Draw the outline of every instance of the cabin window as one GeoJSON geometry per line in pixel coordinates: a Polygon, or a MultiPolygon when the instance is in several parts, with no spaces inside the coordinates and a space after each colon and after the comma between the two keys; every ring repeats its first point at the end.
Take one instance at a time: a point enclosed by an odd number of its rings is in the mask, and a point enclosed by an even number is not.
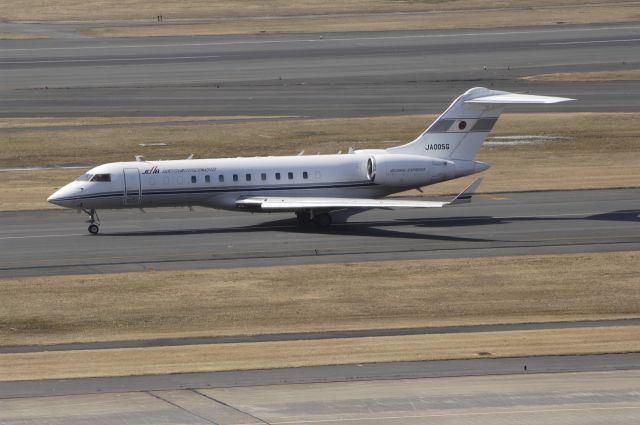
{"type": "Polygon", "coordinates": [[[276,180],[280,180],[281,176],[280,173],[275,173],[275,176],[276,180]]]}
{"type": "Polygon", "coordinates": [[[233,181],[236,182],[238,181],[238,176],[237,174],[233,174],[233,181]]]}
{"type": "Polygon", "coordinates": [[[265,173],[261,173],[261,179],[262,181],[266,181],[267,179],[267,174],[265,173]]]}
{"type": "Polygon", "coordinates": [[[191,181],[192,183],[196,183],[197,181],[197,180],[196,176],[191,176],[191,181]]]}
{"type": "Polygon", "coordinates": [[[294,177],[293,172],[288,172],[288,179],[290,180],[294,179],[292,178],[294,177]]]}
{"type": "Polygon", "coordinates": [[[210,175],[205,175],[205,183],[209,184],[210,182],[210,175]]]}
{"type": "Polygon", "coordinates": [[[150,186],[155,186],[155,180],[154,176],[150,176],[149,178],[149,182],[150,186]]]}
{"type": "Polygon", "coordinates": [[[247,181],[251,181],[251,174],[247,173],[245,176],[246,180],[247,181]]]}
{"type": "Polygon", "coordinates": [[[110,182],[111,180],[111,175],[109,174],[97,174],[93,176],[90,181],[97,182],[110,182]]]}
{"type": "Polygon", "coordinates": [[[170,180],[169,176],[165,176],[163,179],[163,184],[168,185],[169,185],[170,181],[170,180]]]}
{"type": "Polygon", "coordinates": [[[82,175],[75,180],[79,181],[89,181],[93,175],[87,173],[82,175]]]}
{"type": "Polygon", "coordinates": [[[224,175],[219,175],[218,179],[220,183],[224,183],[224,175]]]}
{"type": "Polygon", "coordinates": [[[304,171],[306,172],[303,172],[303,179],[308,179],[308,172],[304,171]]]}
{"type": "Polygon", "coordinates": [[[183,182],[183,177],[182,175],[178,175],[177,178],[177,182],[178,184],[182,184],[183,182]]]}

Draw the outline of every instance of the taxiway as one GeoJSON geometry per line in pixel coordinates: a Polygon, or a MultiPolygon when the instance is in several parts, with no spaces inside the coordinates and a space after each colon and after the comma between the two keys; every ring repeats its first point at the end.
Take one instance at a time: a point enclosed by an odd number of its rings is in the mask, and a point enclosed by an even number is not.
{"type": "Polygon", "coordinates": [[[494,29],[398,32],[191,37],[165,37],[120,39],[62,38],[4,41],[0,49],[0,117],[41,116],[72,116],[237,115],[333,117],[437,113],[449,104],[452,97],[474,86],[484,86],[519,92],[526,91],[581,99],[569,105],[550,106],[546,111],[638,111],[637,94],[640,90],[639,81],[565,82],[538,82],[522,80],[518,77],[544,73],[636,69],[639,63],[640,26],[636,24],[618,24],[494,29]]]}

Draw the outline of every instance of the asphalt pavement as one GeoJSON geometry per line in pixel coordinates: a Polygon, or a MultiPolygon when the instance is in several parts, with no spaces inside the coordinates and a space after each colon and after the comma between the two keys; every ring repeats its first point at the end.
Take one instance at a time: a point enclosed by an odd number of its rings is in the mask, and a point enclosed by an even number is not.
{"type": "Polygon", "coordinates": [[[434,210],[371,210],[352,216],[346,223],[333,225],[329,230],[320,230],[312,226],[299,227],[292,213],[256,214],[197,208],[192,212],[185,208],[100,211],[101,227],[99,236],[90,235],[86,230],[85,215],[71,210],[0,212],[0,273],[1,277],[157,270],[173,270],[224,267],[243,267],[387,260],[480,257],[488,256],[638,250],[640,246],[640,189],[598,190],[515,193],[476,196],[471,204],[434,210]]]}
{"type": "MultiPolygon", "coordinates": [[[[55,38],[39,40],[5,40],[0,47],[0,117],[41,116],[115,116],[236,115],[332,117],[440,113],[455,96],[475,86],[569,97],[581,100],[567,105],[550,105],[544,111],[640,111],[640,81],[621,81],[580,83],[526,81],[518,77],[544,73],[636,69],[639,63],[640,24],[556,26],[525,28],[356,33],[134,38],[129,39],[55,38]]],[[[521,111],[535,110],[530,107],[519,107],[521,111]]]]}

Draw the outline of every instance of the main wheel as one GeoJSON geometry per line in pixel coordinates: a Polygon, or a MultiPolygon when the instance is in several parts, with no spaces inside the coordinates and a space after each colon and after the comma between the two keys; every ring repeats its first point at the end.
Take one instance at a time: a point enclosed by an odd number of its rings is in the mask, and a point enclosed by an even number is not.
{"type": "Polygon", "coordinates": [[[321,213],[323,214],[319,214],[314,217],[314,221],[315,225],[321,228],[326,228],[330,226],[332,222],[332,219],[330,214],[326,213],[321,213]]]}
{"type": "Polygon", "coordinates": [[[90,224],[88,227],[89,234],[90,233],[96,235],[99,231],[99,226],[95,224],[90,224]]]}

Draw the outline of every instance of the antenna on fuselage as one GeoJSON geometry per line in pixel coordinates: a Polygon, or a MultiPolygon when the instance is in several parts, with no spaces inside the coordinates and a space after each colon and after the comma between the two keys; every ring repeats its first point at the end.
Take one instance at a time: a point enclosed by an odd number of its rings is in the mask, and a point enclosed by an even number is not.
{"type": "Polygon", "coordinates": [[[192,152],[186,159],[189,160],[193,159],[194,155],[192,152]]]}
{"type": "Polygon", "coordinates": [[[143,162],[145,161],[144,156],[140,155],[135,155],[135,158],[136,162],[143,162]]]}

